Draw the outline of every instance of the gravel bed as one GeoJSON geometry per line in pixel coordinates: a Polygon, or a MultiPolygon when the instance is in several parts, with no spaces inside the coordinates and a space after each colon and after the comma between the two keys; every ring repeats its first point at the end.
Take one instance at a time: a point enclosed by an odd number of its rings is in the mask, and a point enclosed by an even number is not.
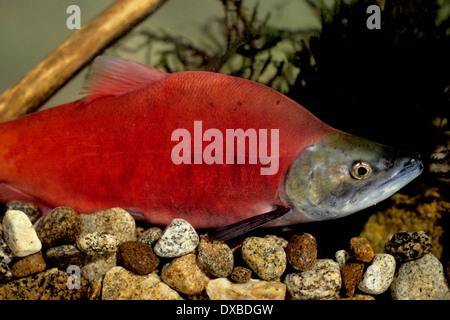
{"type": "Polygon", "coordinates": [[[25,300],[45,299],[120,300],[124,299],[143,300],[223,300],[241,300],[245,299],[266,300],[284,300],[355,299],[362,300],[392,299],[397,300],[450,299],[448,272],[449,264],[442,265],[433,250],[433,240],[424,230],[395,232],[384,244],[384,250],[376,250],[368,238],[359,236],[347,237],[347,245],[330,256],[320,257],[317,239],[310,233],[293,233],[288,238],[273,234],[247,236],[227,242],[211,241],[205,232],[196,230],[185,220],[175,219],[165,228],[138,224],[124,209],[114,208],[82,216],[70,208],[59,206],[42,218],[38,207],[28,203],[14,201],[7,204],[2,221],[2,235],[0,243],[0,299],[25,300]]]}

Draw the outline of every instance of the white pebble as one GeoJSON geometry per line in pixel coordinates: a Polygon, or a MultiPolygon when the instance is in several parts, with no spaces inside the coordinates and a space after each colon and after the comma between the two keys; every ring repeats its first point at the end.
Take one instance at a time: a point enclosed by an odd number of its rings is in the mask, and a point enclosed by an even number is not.
{"type": "Polygon", "coordinates": [[[339,265],[341,268],[350,258],[350,254],[345,250],[338,250],[335,254],[335,259],[336,261],[339,265]]]}
{"type": "Polygon", "coordinates": [[[3,232],[5,241],[15,256],[22,257],[30,255],[38,252],[42,249],[42,245],[27,215],[21,211],[15,210],[10,210],[6,212],[3,221],[3,232]]]}
{"type": "Polygon", "coordinates": [[[358,285],[358,288],[365,293],[377,295],[382,293],[386,291],[389,287],[394,277],[396,265],[395,259],[392,255],[388,254],[375,254],[374,258],[371,263],[368,267],[364,274],[362,279],[358,285]]]}
{"type": "Polygon", "coordinates": [[[286,293],[286,285],[278,281],[267,281],[254,279],[250,279],[248,283],[234,283],[226,278],[218,278],[208,282],[206,286],[206,292],[211,300],[284,300],[286,293]]]}
{"type": "Polygon", "coordinates": [[[193,251],[197,246],[199,242],[199,236],[191,224],[182,219],[174,219],[165,229],[161,237],[155,245],[154,250],[155,254],[160,257],[169,258],[179,257],[187,254],[193,251]]]}

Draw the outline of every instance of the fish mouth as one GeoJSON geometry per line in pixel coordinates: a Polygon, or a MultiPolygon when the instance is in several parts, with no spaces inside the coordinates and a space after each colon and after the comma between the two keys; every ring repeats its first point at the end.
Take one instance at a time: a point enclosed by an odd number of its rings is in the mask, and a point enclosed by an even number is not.
{"type": "Polygon", "coordinates": [[[412,180],[418,176],[422,172],[424,167],[421,158],[420,154],[416,153],[413,154],[408,162],[404,164],[403,168],[395,174],[387,181],[384,183],[388,183],[395,179],[403,179],[407,177],[408,182],[412,180]]]}
{"type": "Polygon", "coordinates": [[[377,194],[377,199],[376,203],[381,200],[393,195],[394,194],[418,176],[420,175],[424,167],[419,154],[415,152],[410,158],[410,160],[404,164],[402,168],[397,172],[392,175],[392,176],[377,187],[376,186],[377,194]]]}

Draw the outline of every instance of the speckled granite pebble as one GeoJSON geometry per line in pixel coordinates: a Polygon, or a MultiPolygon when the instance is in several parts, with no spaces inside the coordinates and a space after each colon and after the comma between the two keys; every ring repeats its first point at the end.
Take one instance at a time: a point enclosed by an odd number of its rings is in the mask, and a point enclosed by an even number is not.
{"type": "Polygon", "coordinates": [[[369,262],[372,260],[374,256],[374,252],[369,242],[366,238],[360,237],[355,237],[350,240],[350,254],[354,256],[358,261],[365,262],[369,262]]]}
{"type": "Polygon", "coordinates": [[[359,282],[358,289],[366,293],[371,294],[377,295],[382,293],[386,291],[389,287],[393,279],[396,267],[396,262],[393,256],[389,254],[383,254],[379,253],[375,254],[374,258],[364,273],[362,280],[359,282]]]}
{"type": "Polygon", "coordinates": [[[281,237],[274,235],[269,234],[264,236],[265,239],[276,242],[279,245],[283,248],[285,249],[287,246],[289,241],[281,237]]]}
{"type": "Polygon", "coordinates": [[[160,261],[153,251],[151,247],[141,242],[135,241],[130,241],[122,243],[119,247],[118,254],[118,259],[122,262],[125,267],[138,274],[144,275],[150,273],[155,270],[158,266],[160,261]]]}
{"type": "Polygon", "coordinates": [[[395,234],[390,241],[387,242],[385,246],[386,252],[387,252],[394,256],[394,258],[400,261],[407,261],[419,258],[432,251],[432,243],[430,237],[423,231],[413,232],[415,233],[407,232],[400,232],[395,234]]]}
{"type": "Polygon", "coordinates": [[[102,232],[92,232],[94,233],[89,233],[76,239],[76,246],[83,252],[88,255],[93,255],[100,254],[109,253],[117,251],[119,244],[119,240],[113,235],[108,233],[102,232]]]}
{"type": "Polygon", "coordinates": [[[342,283],[343,291],[346,296],[352,296],[355,294],[355,290],[357,286],[362,278],[365,265],[361,263],[348,262],[341,267],[342,283]]]}
{"type": "Polygon", "coordinates": [[[87,285],[85,281],[81,280],[80,290],[68,289],[67,284],[69,274],[54,268],[40,273],[12,281],[2,285],[0,285],[0,299],[5,300],[71,300],[86,299],[87,285]]]}
{"type": "Polygon", "coordinates": [[[29,219],[32,224],[42,215],[42,213],[38,206],[33,203],[23,202],[25,201],[13,200],[15,201],[11,201],[6,204],[6,210],[18,210],[23,212],[27,215],[29,219]]]}
{"type": "Polygon", "coordinates": [[[335,254],[335,259],[336,261],[339,265],[341,267],[350,259],[350,255],[348,251],[344,250],[338,250],[335,254]]]}
{"type": "Polygon", "coordinates": [[[444,275],[443,267],[439,260],[432,254],[430,252],[421,258],[403,263],[399,268],[390,286],[392,298],[395,300],[432,300],[449,299],[449,288],[444,275]]]}
{"type": "Polygon", "coordinates": [[[279,279],[285,270],[287,262],[285,251],[277,242],[269,239],[257,237],[249,237],[244,240],[241,250],[242,254],[242,257],[246,263],[261,279],[269,281],[279,279]]]}
{"type": "Polygon", "coordinates": [[[103,300],[183,300],[177,292],[161,281],[161,280],[157,274],[153,273],[146,275],[138,275],[119,266],[113,268],[106,273],[103,281],[102,292],[101,296],[103,300]]]}
{"type": "Polygon", "coordinates": [[[136,224],[134,218],[126,211],[120,208],[111,208],[111,209],[99,211],[86,215],[81,215],[82,225],[80,236],[84,236],[89,233],[102,232],[114,235],[118,239],[120,244],[126,241],[134,241],[136,236],[136,224]]]}
{"type": "Polygon", "coordinates": [[[277,281],[268,281],[252,279],[245,283],[234,283],[226,278],[219,278],[210,281],[206,286],[206,290],[207,294],[211,300],[284,300],[286,293],[286,285],[277,281]]]}
{"type": "Polygon", "coordinates": [[[234,267],[230,276],[231,280],[238,283],[243,283],[247,282],[251,279],[252,271],[251,269],[240,266],[235,266],[237,267],[234,267]]]}
{"type": "Polygon", "coordinates": [[[202,292],[207,284],[210,280],[200,269],[196,263],[196,254],[192,253],[187,255],[173,259],[171,262],[164,265],[161,271],[161,279],[172,288],[179,292],[187,294],[196,294],[202,292]]]}
{"type": "Polygon", "coordinates": [[[73,245],[62,245],[55,247],[51,248],[45,251],[44,258],[49,266],[56,267],[61,270],[66,271],[70,265],[74,265],[80,267],[84,266],[85,262],[85,257],[83,253],[77,248],[73,245]]]}
{"type": "Polygon", "coordinates": [[[179,257],[187,254],[193,251],[197,246],[199,242],[199,237],[195,229],[186,221],[182,219],[174,219],[164,230],[160,238],[154,247],[154,253],[160,257],[169,258],[179,257]]]}
{"type": "Polygon", "coordinates": [[[12,274],[14,278],[19,278],[24,277],[44,271],[46,268],[46,263],[41,252],[37,252],[37,253],[23,257],[19,259],[12,265],[11,270],[12,274]]]}
{"type": "Polygon", "coordinates": [[[233,270],[234,262],[234,258],[230,248],[226,243],[219,241],[212,241],[206,236],[202,236],[200,240],[199,244],[197,248],[197,262],[199,266],[206,274],[210,274],[217,277],[228,277],[233,270]]]}
{"type": "Polygon", "coordinates": [[[292,266],[297,270],[303,271],[309,269],[315,262],[317,258],[317,241],[311,234],[305,233],[301,235],[293,235],[287,245],[286,249],[286,253],[287,259],[292,266]]]}
{"type": "Polygon", "coordinates": [[[303,300],[313,300],[334,299],[338,298],[338,296],[342,283],[339,265],[331,259],[318,259],[314,265],[309,269],[310,270],[292,273],[287,275],[284,282],[286,285],[289,292],[293,298],[303,300]]]}
{"type": "Polygon", "coordinates": [[[14,255],[13,254],[7,243],[5,242],[3,238],[0,238],[0,262],[7,264],[9,264],[12,260],[14,255]]]}
{"type": "Polygon", "coordinates": [[[81,275],[89,282],[93,282],[104,276],[109,270],[117,265],[117,260],[116,251],[111,253],[107,253],[99,255],[86,256],[85,263],[81,270],[81,275]]]}
{"type": "Polygon", "coordinates": [[[79,235],[81,230],[81,218],[73,209],[66,207],[57,207],[52,210],[45,216],[37,222],[36,229],[37,234],[42,243],[42,246],[47,248],[74,242],[79,235]]]}
{"type": "Polygon", "coordinates": [[[151,247],[158,241],[162,234],[162,230],[160,228],[156,227],[153,227],[146,230],[139,236],[138,241],[139,241],[146,244],[151,247]]]}
{"type": "Polygon", "coordinates": [[[12,279],[12,275],[11,271],[9,267],[6,263],[0,262],[0,283],[3,283],[11,280],[12,279]]]}
{"type": "MultiPolygon", "coordinates": [[[[128,241],[132,241],[136,240],[136,223],[133,217],[126,211],[120,208],[112,208],[105,210],[99,211],[86,215],[81,215],[82,225],[80,236],[81,238],[88,234],[97,232],[110,234],[116,237],[120,244],[128,241]]],[[[109,270],[117,265],[117,261],[116,252],[110,252],[97,255],[87,255],[85,263],[81,270],[82,276],[90,282],[96,281],[104,276],[109,270]]]]}
{"type": "Polygon", "coordinates": [[[3,236],[6,243],[9,247],[14,255],[18,257],[23,257],[40,251],[43,246],[28,217],[25,213],[15,210],[8,210],[3,219],[3,236]]]}

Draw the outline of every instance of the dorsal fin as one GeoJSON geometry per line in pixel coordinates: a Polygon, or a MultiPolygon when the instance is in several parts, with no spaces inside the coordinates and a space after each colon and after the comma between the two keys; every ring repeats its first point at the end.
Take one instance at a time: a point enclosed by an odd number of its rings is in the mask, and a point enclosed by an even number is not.
{"type": "Polygon", "coordinates": [[[88,96],[84,99],[89,102],[96,98],[108,96],[117,96],[132,91],[137,90],[154,82],[166,78],[169,74],[133,61],[107,56],[99,56],[94,61],[91,73],[86,80],[80,93],[88,96]]]}

